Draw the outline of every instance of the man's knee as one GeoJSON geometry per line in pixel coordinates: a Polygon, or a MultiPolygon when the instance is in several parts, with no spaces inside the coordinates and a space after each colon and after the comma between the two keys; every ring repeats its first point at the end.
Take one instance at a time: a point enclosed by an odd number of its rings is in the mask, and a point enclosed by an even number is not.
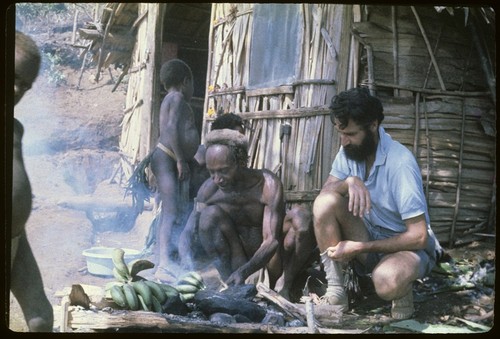
{"type": "Polygon", "coordinates": [[[296,232],[302,233],[310,231],[312,223],[312,213],[311,209],[300,205],[296,205],[298,206],[294,206],[290,212],[291,217],[292,225],[296,232]]]}
{"type": "Polygon", "coordinates": [[[334,192],[325,192],[319,194],[316,198],[313,204],[313,215],[315,220],[320,220],[324,218],[330,218],[332,214],[336,213],[339,208],[345,207],[345,198],[338,193],[334,192]]]}
{"type": "Polygon", "coordinates": [[[405,293],[407,288],[417,277],[418,265],[413,259],[410,254],[406,255],[408,252],[398,252],[394,258],[386,257],[376,266],[372,272],[372,280],[377,293],[383,300],[391,300],[405,293]],[[405,259],[405,255],[410,257],[405,259]]]}

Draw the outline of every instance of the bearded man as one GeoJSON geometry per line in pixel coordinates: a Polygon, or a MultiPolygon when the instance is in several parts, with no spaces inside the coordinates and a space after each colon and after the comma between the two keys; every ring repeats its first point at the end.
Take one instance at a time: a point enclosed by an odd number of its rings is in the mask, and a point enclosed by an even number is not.
{"type": "Polygon", "coordinates": [[[330,105],[332,122],[340,135],[341,147],[333,163],[330,174],[313,206],[314,231],[328,283],[326,292],[322,299],[326,304],[337,305],[344,311],[350,307],[344,286],[342,264],[352,260],[357,275],[371,275],[376,294],[384,300],[392,301],[391,316],[396,319],[408,319],[414,315],[413,296],[413,282],[429,274],[442,250],[430,226],[430,221],[419,167],[412,153],[403,145],[391,138],[380,125],[384,118],[382,103],[365,88],[354,88],[341,93],[333,98],[330,105]]]}

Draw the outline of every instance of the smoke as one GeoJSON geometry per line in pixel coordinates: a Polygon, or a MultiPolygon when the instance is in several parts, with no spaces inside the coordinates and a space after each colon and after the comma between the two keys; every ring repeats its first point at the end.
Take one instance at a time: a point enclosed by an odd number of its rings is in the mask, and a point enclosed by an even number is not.
{"type": "Polygon", "coordinates": [[[48,102],[41,92],[37,92],[37,86],[38,82],[36,81],[32,89],[26,93],[19,103],[14,107],[14,117],[22,123],[24,128],[23,140],[23,152],[24,156],[44,154],[50,154],[51,150],[49,145],[50,135],[53,129],[60,125],[60,119],[52,114],[54,107],[53,103],[48,102]]]}

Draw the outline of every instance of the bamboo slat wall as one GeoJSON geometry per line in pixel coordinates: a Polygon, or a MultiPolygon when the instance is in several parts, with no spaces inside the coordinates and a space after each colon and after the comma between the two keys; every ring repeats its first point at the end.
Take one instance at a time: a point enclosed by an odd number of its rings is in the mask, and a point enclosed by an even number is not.
{"type": "MultiPolygon", "coordinates": [[[[294,82],[270,88],[248,88],[254,4],[213,3],[211,14],[203,138],[216,114],[231,112],[240,114],[252,127],[247,131],[250,142],[250,167],[272,169],[282,177],[288,202],[311,202],[325,181],[339,146],[338,138],[329,119],[327,105],[335,93],[360,85],[367,86],[382,99],[387,114],[383,125],[390,134],[414,152],[421,168],[433,226],[441,241],[454,244],[495,223],[495,126],[495,100],[484,78],[477,52],[465,27],[456,24],[461,21],[440,18],[433,7],[389,6],[368,6],[325,4],[300,4],[300,52],[294,82]],[[289,137],[281,133],[288,125],[292,128],[289,137]]],[[[152,141],[158,134],[156,121],[151,112],[155,110],[155,89],[147,86],[155,82],[152,60],[158,59],[149,54],[161,42],[154,28],[160,26],[162,9],[160,4],[140,4],[139,14],[149,11],[147,20],[139,24],[131,68],[140,70],[130,76],[122,138],[119,145],[131,162],[141,160],[149,151],[152,141]]]]}
{"type": "Polygon", "coordinates": [[[133,167],[149,153],[158,134],[158,125],[155,121],[155,114],[159,108],[156,92],[159,58],[158,40],[161,41],[161,12],[163,7],[159,4],[141,3],[138,6],[138,17],[145,17],[138,26],[135,47],[132,53],[127,94],[125,106],[125,113],[122,123],[122,133],[119,146],[123,156],[122,167],[129,178],[132,173],[133,167]]]}
{"type": "MultiPolygon", "coordinates": [[[[250,123],[251,129],[248,133],[250,141],[250,166],[257,168],[268,168],[281,175],[287,195],[288,201],[311,201],[322,185],[328,174],[334,156],[338,147],[337,139],[329,119],[327,107],[330,99],[336,91],[345,89],[347,84],[350,41],[349,31],[352,6],[324,4],[299,4],[302,21],[300,29],[301,50],[298,64],[289,66],[297,69],[296,82],[270,88],[262,88],[250,90],[245,88],[249,77],[249,61],[252,35],[253,4],[221,4],[213,4],[210,51],[207,82],[211,89],[217,89],[208,92],[206,103],[206,111],[222,113],[233,112],[239,114],[250,123]],[[291,134],[281,140],[281,132],[284,125],[291,126],[291,134]]],[[[208,130],[209,124],[205,124],[204,132],[208,130]]],[[[207,122],[214,118],[208,117],[207,122]]]]}
{"type": "Polygon", "coordinates": [[[495,213],[496,141],[494,129],[495,109],[472,37],[463,23],[459,25],[443,16],[437,22],[434,7],[420,7],[400,6],[393,8],[386,6],[375,7],[369,6],[365,21],[354,24],[353,33],[365,46],[368,69],[363,76],[365,84],[382,96],[386,118],[383,123],[388,133],[413,151],[421,168],[428,203],[432,226],[440,241],[452,245],[467,242],[474,239],[474,234],[495,227],[495,213]]]}

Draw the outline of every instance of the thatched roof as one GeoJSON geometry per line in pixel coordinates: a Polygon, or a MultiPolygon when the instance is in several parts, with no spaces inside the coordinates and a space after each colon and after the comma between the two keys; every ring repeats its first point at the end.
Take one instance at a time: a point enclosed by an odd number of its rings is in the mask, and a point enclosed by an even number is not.
{"type": "MultiPolygon", "coordinates": [[[[146,12],[138,16],[138,3],[109,3],[104,5],[99,21],[88,23],[78,31],[81,38],[89,41],[88,48],[83,52],[91,54],[93,62],[98,63],[96,80],[99,80],[99,73],[101,69],[114,64],[125,68],[125,72],[131,61],[132,51],[136,43],[136,29],[148,13],[146,12]]],[[[211,11],[211,3],[171,3],[164,8],[170,19],[164,22],[163,31],[163,40],[175,43],[189,49],[203,48],[206,50],[206,42],[208,38],[208,30],[199,28],[209,26],[205,15],[211,11]]]]}

